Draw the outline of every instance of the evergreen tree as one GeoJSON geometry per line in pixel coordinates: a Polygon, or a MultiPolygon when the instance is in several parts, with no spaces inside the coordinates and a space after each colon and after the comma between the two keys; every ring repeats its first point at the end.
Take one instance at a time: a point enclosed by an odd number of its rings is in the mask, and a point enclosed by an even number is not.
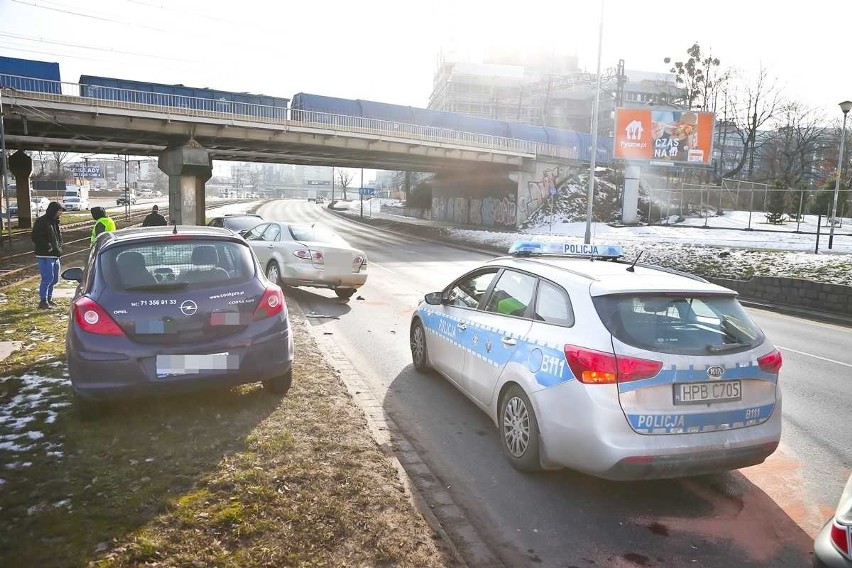
{"type": "Polygon", "coordinates": [[[767,198],[767,208],[766,217],[769,223],[774,224],[781,224],[783,221],[783,216],[789,208],[789,204],[788,193],[782,182],[775,182],[775,189],[770,191],[767,198]]]}

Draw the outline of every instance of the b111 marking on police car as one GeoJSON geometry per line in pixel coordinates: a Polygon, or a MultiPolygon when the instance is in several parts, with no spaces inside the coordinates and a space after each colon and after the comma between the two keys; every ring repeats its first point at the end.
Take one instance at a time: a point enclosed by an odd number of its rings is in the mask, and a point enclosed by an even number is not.
{"type": "Polygon", "coordinates": [[[742,389],[740,380],[734,380],[732,381],[692,383],[682,383],[673,385],[673,401],[675,405],[688,404],[703,404],[723,402],[738,401],[742,399],[742,389]]]}

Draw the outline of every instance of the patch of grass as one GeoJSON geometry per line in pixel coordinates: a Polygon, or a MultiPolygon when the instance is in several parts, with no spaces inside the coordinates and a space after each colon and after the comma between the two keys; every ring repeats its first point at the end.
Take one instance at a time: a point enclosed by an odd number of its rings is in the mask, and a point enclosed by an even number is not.
{"type": "Polygon", "coordinates": [[[366,431],[364,417],[312,342],[303,316],[291,306],[297,355],[291,392],[284,398],[270,396],[257,384],[166,398],[154,398],[115,403],[99,421],[83,422],[71,410],[62,336],[66,323],[58,311],[42,312],[32,309],[32,286],[7,291],[8,302],[0,306],[0,317],[15,338],[33,345],[0,364],[0,411],[18,419],[34,413],[36,418],[13,431],[10,421],[0,421],[0,436],[20,436],[21,451],[0,451],[0,566],[98,566],[186,565],[243,567],[297,565],[350,566],[441,566],[453,563],[435,544],[434,535],[406,497],[392,464],[366,431]]]}

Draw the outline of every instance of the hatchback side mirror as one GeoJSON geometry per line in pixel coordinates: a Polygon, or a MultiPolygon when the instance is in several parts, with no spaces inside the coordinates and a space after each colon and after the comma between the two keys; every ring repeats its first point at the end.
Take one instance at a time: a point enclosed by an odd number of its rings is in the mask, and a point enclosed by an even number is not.
{"type": "Polygon", "coordinates": [[[427,304],[432,305],[441,305],[444,303],[443,292],[433,292],[425,295],[424,299],[427,304]]]}
{"type": "Polygon", "coordinates": [[[81,284],[83,277],[83,269],[79,267],[74,267],[64,270],[61,274],[62,278],[66,280],[75,281],[81,284]]]}

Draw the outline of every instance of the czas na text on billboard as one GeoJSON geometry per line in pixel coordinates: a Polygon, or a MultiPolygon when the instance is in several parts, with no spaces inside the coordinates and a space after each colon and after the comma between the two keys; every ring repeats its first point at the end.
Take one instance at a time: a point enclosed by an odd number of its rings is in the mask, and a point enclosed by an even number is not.
{"type": "Polygon", "coordinates": [[[632,161],[665,162],[698,165],[707,165],[711,163],[712,153],[713,135],[715,123],[714,114],[709,112],[639,109],[625,109],[621,108],[616,110],[616,123],[614,141],[614,158],[632,161]]]}

